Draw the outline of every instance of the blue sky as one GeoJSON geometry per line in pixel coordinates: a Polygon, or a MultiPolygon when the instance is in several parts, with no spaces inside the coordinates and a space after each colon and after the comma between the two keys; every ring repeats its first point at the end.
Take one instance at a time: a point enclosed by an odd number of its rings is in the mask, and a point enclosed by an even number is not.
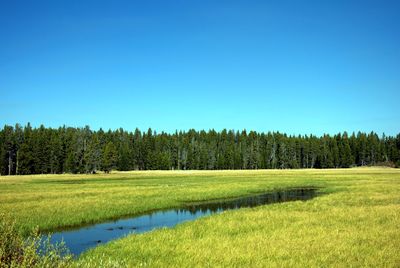
{"type": "Polygon", "coordinates": [[[111,129],[122,127],[128,130],[152,128],[161,131],[196,129],[242,129],[262,131],[279,131],[291,134],[312,134],[335,133],[342,131],[374,131],[391,135],[400,133],[400,1],[294,1],[176,1],[52,1],[0,1],[0,125],[31,122],[35,126],[42,124],[54,127],[64,125],[111,129]]]}

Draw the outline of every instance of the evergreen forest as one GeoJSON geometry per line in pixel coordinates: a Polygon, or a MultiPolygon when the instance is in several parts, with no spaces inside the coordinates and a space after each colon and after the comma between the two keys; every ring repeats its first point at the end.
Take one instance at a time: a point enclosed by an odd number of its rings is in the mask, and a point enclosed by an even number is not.
{"type": "Polygon", "coordinates": [[[309,135],[292,136],[277,132],[262,133],[253,131],[213,130],[201,130],[177,131],[173,133],[157,132],[150,129],[144,132],[138,129],[128,131],[121,129],[105,131],[101,129],[94,131],[87,126],[83,128],[66,127],[52,128],[42,126],[35,128],[28,123],[24,128],[19,124],[12,126],[6,125],[0,132],[0,175],[79,173],[95,173],[99,171],[109,172],[113,170],[202,170],[237,169],[286,169],[309,168],[347,168],[355,166],[385,165],[400,167],[400,133],[396,136],[380,136],[375,133],[342,133],[321,136],[309,135]]]}

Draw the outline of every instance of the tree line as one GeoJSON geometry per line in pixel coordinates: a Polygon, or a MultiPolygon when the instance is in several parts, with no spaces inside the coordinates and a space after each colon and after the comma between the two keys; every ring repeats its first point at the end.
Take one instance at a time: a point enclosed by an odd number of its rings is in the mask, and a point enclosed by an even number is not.
{"type": "Polygon", "coordinates": [[[260,133],[253,131],[214,130],[204,131],[189,130],[172,133],[158,133],[150,129],[143,132],[138,129],[131,131],[120,129],[114,131],[92,130],[87,126],[83,128],[64,127],[54,128],[47,128],[42,125],[34,129],[29,123],[23,127],[18,124],[14,126],[6,125],[0,132],[0,175],[78,173],[94,173],[100,170],[107,172],[111,170],[182,170],[197,169],[204,170],[227,169],[281,169],[304,168],[346,168],[354,166],[381,165],[400,166],[400,133],[396,136],[379,136],[373,132],[367,134],[361,132],[349,134],[345,132],[334,135],[325,135],[321,136],[309,135],[292,136],[277,132],[260,133]]]}

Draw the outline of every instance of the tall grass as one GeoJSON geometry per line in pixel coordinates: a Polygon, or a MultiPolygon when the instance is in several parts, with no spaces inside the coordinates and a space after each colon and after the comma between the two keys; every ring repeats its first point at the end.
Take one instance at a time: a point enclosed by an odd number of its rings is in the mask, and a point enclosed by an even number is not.
{"type": "Polygon", "coordinates": [[[0,212],[10,213],[16,220],[16,226],[26,234],[37,224],[41,230],[50,230],[71,225],[100,221],[110,218],[136,214],[150,210],[178,206],[184,202],[245,195],[251,193],[288,187],[309,186],[319,187],[326,194],[305,202],[300,201],[228,211],[182,224],[170,229],[161,229],[138,235],[134,234],[88,251],[78,259],[66,264],[78,267],[136,267],[140,266],[163,267],[244,267],[400,267],[400,175],[400,170],[388,168],[358,168],[330,170],[277,170],[233,171],[123,172],[111,174],[83,175],[44,175],[0,178],[0,212]]]}
{"type": "Polygon", "coordinates": [[[43,240],[39,235],[37,229],[34,229],[28,238],[24,238],[18,230],[15,221],[8,215],[4,213],[0,213],[0,268],[11,267],[61,267],[69,267],[72,263],[71,255],[68,254],[68,250],[62,245],[54,245],[49,242],[50,238],[43,240]]]}

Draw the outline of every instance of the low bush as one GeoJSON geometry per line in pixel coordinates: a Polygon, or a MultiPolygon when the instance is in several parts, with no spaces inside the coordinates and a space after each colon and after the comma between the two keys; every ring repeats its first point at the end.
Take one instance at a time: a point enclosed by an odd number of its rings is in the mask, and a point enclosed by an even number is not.
{"type": "Polygon", "coordinates": [[[50,242],[50,237],[44,239],[40,236],[37,228],[33,230],[31,236],[24,238],[19,231],[14,220],[8,215],[4,214],[0,214],[0,268],[13,267],[67,267],[72,261],[72,257],[63,244],[52,245],[50,242]]]}

